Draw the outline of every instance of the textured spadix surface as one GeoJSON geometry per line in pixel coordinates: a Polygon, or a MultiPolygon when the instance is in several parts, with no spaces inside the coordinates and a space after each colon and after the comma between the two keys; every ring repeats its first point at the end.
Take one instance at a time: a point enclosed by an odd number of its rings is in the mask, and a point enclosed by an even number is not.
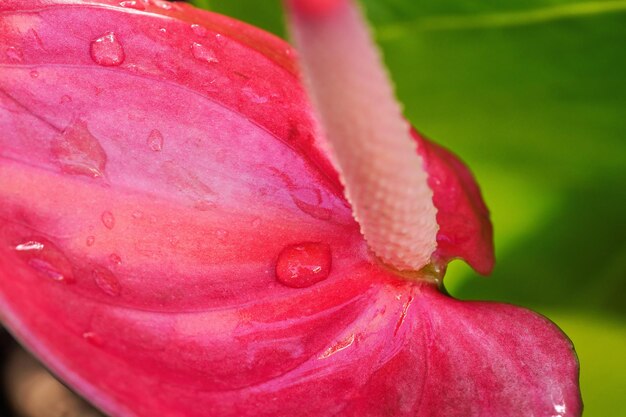
{"type": "MultiPolygon", "coordinates": [[[[5,325],[63,379],[112,416],[520,416],[571,416],[580,414],[576,359],[568,340],[546,319],[512,306],[484,303],[464,303],[448,298],[431,285],[401,280],[380,266],[367,249],[322,142],[316,136],[308,102],[296,75],[293,51],[281,41],[228,18],[161,1],[81,1],[11,0],[0,3],[0,305],[5,325]]],[[[492,267],[491,225],[477,188],[466,168],[451,154],[417,136],[438,211],[437,263],[461,256],[482,273],[492,267]]]]}

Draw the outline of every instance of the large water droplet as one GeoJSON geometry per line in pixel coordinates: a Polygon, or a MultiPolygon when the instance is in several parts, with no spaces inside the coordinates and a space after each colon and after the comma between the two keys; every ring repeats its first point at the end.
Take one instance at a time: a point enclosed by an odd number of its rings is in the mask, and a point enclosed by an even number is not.
{"type": "Polygon", "coordinates": [[[31,78],[36,79],[39,77],[39,72],[36,70],[32,70],[31,72],[30,70],[30,74],[31,78]]]}
{"type": "Polygon", "coordinates": [[[127,8],[130,8],[138,10],[145,10],[145,6],[142,0],[126,0],[128,1],[124,1],[120,2],[120,6],[127,8]]]}
{"type": "Polygon", "coordinates": [[[107,161],[107,156],[99,142],[90,132],[85,121],[79,120],[70,125],[59,135],[54,138],[51,145],[52,154],[58,161],[63,172],[74,175],[81,175],[96,178],[104,176],[104,172],[107,161]]]}
{"type": "Polygon", "coordinates": [[[308,287],[327,278],[330,272],[332,261],[331,249],[327,244],[315,242],[306,242],[295,245],[291,245],[284,248],[279,255],[276,265],[276,277],[278,281],[287,286],[295,288],[303,288],[308,287]]]}
{"type": "Polygon", "coordinates": [[[92,269],[92,277],[97,286],[107,295],[115,297],[120,295],[121,291],[121,286],[117,278],[111,271],[104,267],[99,266],[92,269]]]}
{"type": "Polygon", "coordinates": [[[115,218],[111,211],[104,211],[101,216],[101,220],[104,226],[110,230],[114,228],[115,224],[115,218]]]}
{"type": "Polygon", "coordinates": [[[68,284],[74,282],[71,263],[58,247],[48,240],[41,237],[31,237],[33,238],[23,239],[22,242],[16,245],[15,249],[19,257],[25,261],[28,265],[39,273],[39,275],[51,280],[68,284]]]}
{"type": "Polygon", "coordinates": [[[164,140],[163,136],[159,130],[153,129],[155,130],[152,130],[147,139],[147,143],[151,150],[155,151],[156,152],[160,152],[163,148],[164,140]]]}
{"type": "Polygon", "coordinates": [[[95,242],[95,236],[91,235],[86,238],[86,245],[89,247],[93,246],[95,242]]]}
{"type": "Polygon", "coordinates": [[[212,50],[206,46],[200,43],[194,42],[191,47],[193,56],[198,60],[203,62],[210,63],[214,63],[219,62],[212,50]]]}
{"type": "Polygon", "coordinates": [[[125,58],[124,50],[121,44],[118,40],[113,32],[109,32],[104,35],[92,41],[91,44],[90,51],[91,57],[96,64],[103,66],[118,66],[122,64],[125,58]]]}

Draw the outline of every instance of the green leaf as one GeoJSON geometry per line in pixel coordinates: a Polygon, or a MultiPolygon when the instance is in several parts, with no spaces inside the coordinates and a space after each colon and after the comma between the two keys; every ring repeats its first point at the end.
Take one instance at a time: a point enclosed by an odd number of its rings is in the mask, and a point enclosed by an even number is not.
{"type": "MultiPolygon", "coordinates": [[[[578,349],[581,365],[581,379],[587,417],[626,417],[626,408],[623,403],[626,362],[623,358],[626,338],[626,241],[626,69],[626,1],[512,0],[504,2],[497,0],[363,0],[409,118],[419,130],[462,155],[476,174],[494,218],[498,263],[492,278],[478,278],[460,263],[452,264],[446,282],[451,293],[460,298],[504,300],[532,308],[549,316],[569,334],[578,349]]],[[[211,0],[212,9],[243,19],[283,36],[280,1],[211,0]]]]}

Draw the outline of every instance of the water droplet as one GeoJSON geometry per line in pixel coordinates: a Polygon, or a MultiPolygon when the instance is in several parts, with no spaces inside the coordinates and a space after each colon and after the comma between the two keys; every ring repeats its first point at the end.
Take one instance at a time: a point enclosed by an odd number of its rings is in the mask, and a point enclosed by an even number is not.
{"type": "Polygon", "coordinates": [[[95,242],[95,236],[91,235],[86,238],[86,245],[89,247],[93,246],[95,242]]]}
{"type": "Polygon", "coordinates": [[[252,227],[254,228],[258,228],[261,224],[261,219],[257,217],[252,222],[252,227]]]}
{"type": "Polygon", "coordinates": [[[118,280],[112,272],[106,268],[99,266],[92,269],[92,277],[97,286],[106,294],[110,296],[119,296],[121,292],[121,286],[118,280]]]}
{"type": "Polygon", "coordinates": [[[204,37],[208,34],[208,30],[203,26],[198,24],[192,24],[191,27],[192,30],[197,36],[204,37]]]}
{"type": "Polygon", "coordinates": [[[159,152],[162,150],[164,142],[164,138],[159,130],[153,129],[155,130],[152,130],[147,139],[147,143],[151,150],[156,151],[154,152],[159,152]]]}
{"type": "Polygon", "coordinates": [[[122,263],[122,259],[121,258],[118,254],[114,253],[113,253],[109,256],[109,260],[112,264],[116,265],[120,265],[122,263]]]}
{"type": "Polygon", "coordinates": [[[95,346],[101,346],[103,345],[103,341],[101,337],[95,333],[90,331],[89,332],[85,332],[82,336],[86,341],[95,346]]]}
{"type": "Polygon", "coordinates": [[[150,0],[150,4],[151,4],[164,10],[170,10],[173,8],[173,4],[165,0],[150,0]]]}
{"type": "Polygon", "coordinates": [[[110,230],[114,228],[115,224],[115,218],[113,214],[109,211],[104,211],[101,216],[101,220],[104,226],[110,230]]]}
{"type": "Polygon", "coordinates": [[[167,29],[165,28],[159,28],[159,34],[162,35],[167,35],[167,29]]]}
{"type": "Polygon", "coordinates": [[[307,242],[285,247],[278,256],[276,267],[276,277],[278,281],[287,286],[295,288],[303,288],[308,287],[327,278],[330,272],[332,260],[331,251],[330,247],[326,244],[314,242],[307,242]]]}
{"type": "Polygon", "coordinates": [[[72,101],[72,100],[71,96],[67,95],[63,95],[60,100],[60,103],[68,103],[72,101]]]}
{"type": "Polygon", "coordinates": [[[345,339],[340,341],[334,345],[328,348],[323,354],[319,356],[319,359],[325,359],[331,356],[352,346],[355,340],[355,334],[351,334],[350,336],[345,339]]]}
{"type": "Polygon", "coordinates": [[[122,7],[135,9],[138,10],[145,10],[145,6],[142,0],[129,0],[127,1],[123,1],[119,3],[122,7]]]}
{"type": "Polygon", "coordinates": [[[68,126],[60,135],[58,135],[54,138],[51,145],[52,154],[58,161],[63,172],[74,175],[82,175],[95,178],[104,176],[104,172],[107,161],[107,155],[97,139],[90,132],[85,121],[80,120],[68,126]]]}
{"type": "Polygon", "coordinates": [[[90,54],[94,62],[102,66],[118,66],[122,64],[125,58],[125,54],[121,43],[117,40],[116,36],[113,32],[109,32],[91,42],[90,54]]]}
{"type": "Polygon", "coordinates": [[[23,61],[23,55],[22,51],[18,48],[13,46],[6,48],[6,55],[9,61],[11,62],[18,63],[23,61]]]}
{"type": "Polygon", "coordinates": [[[48,240],[41,237],[32,237],[34,238],[23,239],[22,242],[16,245],[15,249],[19,257],[42,276],[51,280],[68,284],[74,282],[71,263],[58,247],[48,240]]]}
{"type": "Polygon", "coordinates": [[[132,217],[136,219],[141,219],[143,216],[143,212],[138,210],[137,210],[132,213],[132,217]]]}
{"type": "Polygon", "coordinates": [[[40,251],[44,249],[46,247],[43,243],[35,241],[29,241],[24,243],[18,244],[15,248],[15,250],[22,252],[23,251],[40,251]]]}
{"type": "Polygon", "coordinates": [[[36,79],[39,77],[39,72],[35,70],[31,70],[33,71],[30,71],[30,74],[31,78],[36,79]]]}
{"type": "Polygon", "coordinates": [[[198,60],[203,62],[210,63],[214,63],[219,62],[214,53],[211,49],[200,43],[194,42],[191,47],[193,56],[198,60]]]}

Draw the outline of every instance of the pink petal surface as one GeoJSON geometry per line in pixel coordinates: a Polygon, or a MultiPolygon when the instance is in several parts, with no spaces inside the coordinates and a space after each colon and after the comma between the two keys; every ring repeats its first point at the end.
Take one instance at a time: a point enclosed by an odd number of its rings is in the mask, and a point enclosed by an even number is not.
{"type": "MultiPolygon", "coordinates": [[[[342,194],[337,175],[316,135],[307,100],[295,74],[291,49],[281,41],[228,18],[161,1],[129,3],[85,1],[8,0],[0,3],[0,309],[5,324],[58,375],[111,416],[482,416],[574,416],[580,414],[576,359],[570,344],[555,326],[531,312],[505,305],[457,302],[428,285],[402,281],[384,270],[370,254],[342,194]],[[278,264],[302,278],[305,285],[285,285],[277,279],[278,264]],[[291,249],[305,245],[306,257],[291,249]]],[[[463,257],[480,271],[490,269],[479,261],[491,248],[490,225],[472,176],[454,157],[431,144],[423,155],[439,210],[441,259],[463,257]],[[453,213],[467,213],[465,224],[490,232],[464,240],[453,213]]]]}

